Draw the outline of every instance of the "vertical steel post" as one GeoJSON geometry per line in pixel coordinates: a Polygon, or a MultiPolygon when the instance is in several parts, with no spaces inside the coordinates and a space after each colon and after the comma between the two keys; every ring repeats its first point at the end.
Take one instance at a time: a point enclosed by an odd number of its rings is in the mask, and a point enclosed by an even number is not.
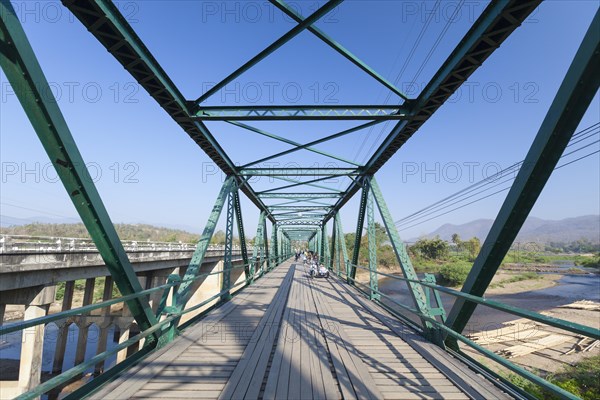
{"type": "Polygon", "coordinates": [[[240,244],[240,248],[244,265],[245,273],[247,280],[250,272],[249,260],[246,241],[244,228],[243,223],[242,213],[239,195],[239,190],[236,189],[233,193],[234,194],[235,218],[237,222],[238,233],[240,244]]]}
{"type": "Polygon", "coordinates": [[[263,267],[263,274],[265,271],[265,267],[267,272],[271,269],[271,264],[269,256],[269,245],[267,229],[266,218],[263,221],[263,246],[262,246],[264,258],[261,264],[263,267]]]}
{"type": "Polygon", "coordinates": [[[369,268],[369,279],[371,292],[369,297],[372,299],[379,299],[380,297],[377,292],[378,288],[377,261],[377,250],[376,235],[374,215],[373,197],[369,190],[367,201],[367,230],[368,234],[369,268]]]}
{"type": "MultiPolygon", "coordinates": [[[[600,82],[600,36],[598,32],[600,24],[600,9],[596,14],[541,125],[528,153],[478,255],[461,291],[476,296],[483,296],[492,279],[526,219],[584,115],[598,90],[600,82]]],[[[462,332],[476,308],[476,304],[458,298],[447,317],[447,325],[457,332],[462,332]]],[[[450,346],[457,347],[454,341],[447,341],[450,346]]]]}
{"type": "Polygon", "coordinates": [[[254,282],[254,277],[256,273],[257,268],[262,270],[263,253],[262,249],[263,235],[263,230],[266,214],[263,210],[260,213],[256,234],[254,241],[253,255],[251,268],[250,275],[250,283],[254,282]]]}
{"type": "Polygon", "coordinates": [[[370,178],[367,178],[366,181],[363,181],[363,187],[359,209],[359,213],[357,223],[353,253],[352,263],[350,275],[348,279],[348,283],[353,284],[356,274],[356,265],[358,265],[360,248],[364,223],[365,214],[367,202],[368,192],[368,183],[370,178]]]}
{"type": "Polygon", "coordinates": [[[279,264],[278,249],[278,232],[277,234],[278,229],[277,225],[274,221],[272,224],[271,246],[272,246],[271,256],[273,259],[273,264],[271,268],[273,268],[279,264]]]}
{"type": "Polygon", "coordinates": [[[234,194],[232,191],[227,197],[227,216],[225,238],[225,244],[222,279],[221,292],[227,292],[222,294],[221,299],[224,301],[230,300],[231,296],[229,292],[231,285],[232,256],[233,238],[234,212],[235,205],[234,204],[234,194]]]}
{"type": "Polygon", "coordinates": [[[347,277],[350,273],[350,261],[348,256],[344,233],[341,220],[340,212],[338,211],[335,222],[338,228],[338,233],[340,240],[340,247],[344,264],[345,272],[347,277]]]}
{"type": "MultiPolygon", "coordinates": [[[[116,285],[123,295],[130,295],[142,290],[141,286],[96,188],[55,98],[15,12],[9,1],[0,1],[0,65],[13,89],[52,163],[68,194],[96,246],[116,285]]],[[[142,297],[125,302],[141,330],[145,330],[158,322],[146,298],[142,297]]],[[[150,336],[145,343],[154,345],[156,341],[150,336]]]]}
{"type": "Polygon", "coordinates": [[[327,266],[331,272],[332,271],[334,270],[334,259],[338,259],[338,266],[339,264],[339,259],[337,256],[337,249],[338,251],[337,240],[335,218],[337,216],[337,212],[334,216],[334,220],[332,228],[332,239],[331,244],[330,257],[329,262],[327,266]]]}
{"type": "Polygon", "coordinates": [[[324,252],[325,250],[324,259],[324,266],[328,266],[329,263],[331,258],[331,255],[329,243],[329,238],[327,230],[325,225],[323,229],[324,237],[324,252]]]}
{"type": "MultiPolygon", "coordinates": [[[[418,280],[418,277],[413,267],[406,248],[399,235],[393,219],[391,215],[375,178],[370,179],[370,187],[392,245],[404,277],[411,280],[418,280]]],[[[417,310],[425,316],[433,318],[431,311],[427,303],[425,293],[421,285],[417,283],[407,282],[408,288],[417,310]]],[[[422,324],[424,329],[424,333],[429,336],[436,335],[431,329],[431,324],[422,318],[422,324]]],[[[435,340],[439,341],[441,339],[436,336],[435,340]]]]}

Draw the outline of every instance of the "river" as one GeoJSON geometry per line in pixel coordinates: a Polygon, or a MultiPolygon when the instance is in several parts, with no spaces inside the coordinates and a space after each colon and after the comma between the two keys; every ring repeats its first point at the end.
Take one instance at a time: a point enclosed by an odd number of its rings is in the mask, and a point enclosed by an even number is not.
{"type": "MultiPolygon", "coordinates": [[[[504,294],[497,294],[485,296],[486,299],[492,299],[516,307],[538,312],[550,309],[580,300],[588,300],[600,302],[600,275],[594,274],[564,275],[558,282],[556,286],[527,292],[504,294]]],[[[519,318],[510,314],[483,306],[478,306],[465,331],[472,332],[496,328],[499,324],[519,318]]],[[[380,290],[402,304],[412,305],[412,300],[407,291],[407,287],[405,282],[386,277],[379,280],[380,290]]],[[[441,299],[446,311],[450,310],[455,300],[454,296],[447,294],[441,293],[441,299]]],[[[400,312],[413,321],[418,322],[418,318],[408,312],[400,312]]],[[[393,302],[383,300],[388,304],[393,306],[393,302]]]]}

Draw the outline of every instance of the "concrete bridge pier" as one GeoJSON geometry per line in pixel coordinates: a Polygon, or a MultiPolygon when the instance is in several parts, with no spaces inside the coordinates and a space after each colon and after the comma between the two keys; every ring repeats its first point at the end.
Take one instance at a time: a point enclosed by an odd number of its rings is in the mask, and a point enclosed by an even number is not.
{"type": "MultiPolygon", "coordinates": [[[[100,316],[103,317],[98,324],[99,331],[97,348],[96,351],[96,355],[106,351],[107,346],[108,332],[111,324],[110,313],[110,306],[100,310],[100,316]]],[[[112,299],[113,283],[112,277],[106,276],[104,285],[102,301],[106,301],[112,299]]],[[[95,372],[100,373],[104,370],[104,362],[100,362],[95,367],[95,372]]]]}
{"type": "MultiPolygon", "coordinates": [[[[89,326],[93,323],[86,316],[82,316],[77,323],[78,329],[78,336],[76,348],[75,361],[74,365],[80,365],[85,359],[85,355],[88,339],[89,326]]],[[[86,306],[92,304],[95,285],[95,278],[86,279],[83,298],[82,306],[86,306]]]]}
{"type": "MultiPolygon", "coordinates": [[[[58,324],[58,329],[57,334],[55,351],[53,363],[52,373],[55,374],[61,373],[65,354],[68,336],[68,332],[71,321],[69,320],[64,320],[58,324]]],[[[61,311],[69,311],[72,307],[75,283],[74,281],[67,281],[65,284],[64,294],[62,304],[61,311]]]]}
{"type": "MultiPolygon", "coordinates": [[[[18,381],[0,381],[0,385],[3,397],[14,397],[31,389],[40,384],[41,378],[43,346],[44,342],[45,325],[42,324],[25,329],[22,334],[21,350],[18,381]]],[[[1,298],[3,315],[6,305],[25,305],[24,317],[24,321],[45,316],[48,314],[50,304],[54,301],[56,288],[55,286],[38,286],[18,290],[14,290],[3,292],[1,298]]]]}

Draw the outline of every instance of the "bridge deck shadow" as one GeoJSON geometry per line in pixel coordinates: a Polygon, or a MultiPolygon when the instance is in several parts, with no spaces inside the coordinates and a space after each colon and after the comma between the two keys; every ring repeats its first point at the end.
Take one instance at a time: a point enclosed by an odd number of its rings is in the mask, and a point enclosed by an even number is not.
{"type": "MultiPolygon", "coordinates": [[[[427,356],[413,348],[419,340],[415,332],[400,323],[393,327],[382,310],[374,309],[351,288],[332,277],[328,279],[311,279],[302,265],[286,262],[242,291],[229,302],[213,311],[169,345],[153,354],[95,394],[92,398],[102,399],[149,398],[319,399],[332,398],[434,399],[509,398],[505,394],[463,366],[467,379],[458,379],[439,366],[445,362],[440,352],[430,351],[427,356]],[[430,357],[438,357],[436,363],[430,357]]],[[[422,341],[418,346],[434,345],[422,341]]]]}

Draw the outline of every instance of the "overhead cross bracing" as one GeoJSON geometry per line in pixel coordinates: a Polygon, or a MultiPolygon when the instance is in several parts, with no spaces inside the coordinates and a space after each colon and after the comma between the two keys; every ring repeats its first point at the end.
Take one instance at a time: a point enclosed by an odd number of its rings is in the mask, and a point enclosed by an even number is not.
{"type": "MultiPolygon", "coordinates": [[[[283,2],[272,0],[272,4],[299,23],[265,49],[193,101],[184,98],[170,78],[116,8],[108,2],[86,2],[65,0],[64,3],[149,93],[182,127],[226,174],[235,176],[241,189],[267,216],[273,222],[277,222],[269,206],[251,185],[240,177],[263,176],[283,176],[285,172],[278,170],[248,170],[247,168],[299,150],[309,150],[313,146],[372,126],[383,121],[398,120],[387,137],[365,164],[356,164],[352,171],[312,171],[309,166],[299,169],[306,171],[296,176],[308,176],[312,178],[270,189],[269,193],[282,192],[290,188],[306,186],[321,189],[328,185],[319,184],[334,176],[350,176],[346,188],[338,191],[340,195],[327,212],[325,223],[362,187],[364,177],[373,175],[406,141],[521,23],[538,5],[540,1],[510,2],[492,2],[482,14],[417,98],[408,98],[379,74],[313,24],[342,2],[329,1],[308,17],[303,17],[283,2]],[[378,105],[340,106],[307,105],[303,106],[204,106],[203,103],[234,79],[266,59],[269,55],[291,40],[303,30],[307,30],[385,87],[401,97],[401,106],[378,105]],[[213,119],[223,120],[258,134],[269,135],[275,140],[282,140],[293,145],[290,149],[239,167],[233,163],[204,122],[213,119]],[[239,122],[253,119],[295,120],[300,119],[337,120],[372,120],[341,132],[335,132],[308,143],[298,143],[239,122]]],[[[332,154],[324,154],[332,160],[353,162],[332,154]]]]}
{"type": "MultiPolygon", "coordinates": [[[[254,284],[294,254],[297,243],[319,256],[317,261],[337,276],[336,285],[343,280],[380,306],[385,306],[386,294],[377,286],[380,276],[403,280],[411,301],[394,305],[414,316],[413,327],[422,337],[462,358],[461,346],[469,346],[513,372],[561,397],[572,398],[566,391],[475,344],[462,333],[476,306],[491,307],[593,339],[600,338],[599,330],[495,302],[482,297],[507,250],[543,188],[598,88],[599,52],[598,27],[600,19],[597,13],[573,60],[527,156],[517,176],[483,249],[476,259],[462,292],[440,287],[431,277],[419,278],[374,175],[528,17],[541,1],[491,1],[417,95],[410,96],[315,25],[343,1],[328,1],[308,15],[302,15],[280,0],[269,2],[295,22],[284,34],[202,93],[186,98],[112,1],[100,0],[62,0],[72,13],[226,175],[201,236],[182,276],[171,276],[164,286],[143,290],[93,182],[85,181],[85,165],[57,104],[38,94],[50,87],[9,1],[1,0],[1,66],[32,123],[59,176],[140,328],[140,334],[122,343],[113,353],[143,340],[144,346],[138,354],[91,382],[94,389],[157,349],[164,348],[192,323],[181,321],[184,315],[214,301],[211,307],[227,305],[240,287],[258,287],[254,284]],[[221,89],[261,63],[303,32],[309,33],[397,98],[396,104],[215,105],[209,100],[221,89]],[[201,269],[219,219],[222,215],[226,220],[224,253],[215,295],[188,308],[199,280],[208,277],[201,269]],[[249,140],[260,137],[276,147],[242,162],[225,150],[216,133],[216,123],[232,128],[249,140]],[[388,124],[392,126],[362,162],[321,146],[355,134],[368,135],[372,128],[388,124]],[[378,270],[375,243],[378,213],[402,273],[392,277],[378,270]],[[359,206],[352,255],[347,249],[340,211],[358,193],[359,206]],[[247,240],[239,193],[243,193],[260,211],[253,241],[247,240]],[[332,163],[273,166],[273,162],[294,154],[317,156],[332,163]],[[292,138],[280,124],[307,124],[307,139],[292,138]],[[459,298],[447,314],[438,297],[440,292],[459,298]],[[148,300],[149,290],[164,291],[158,307],[153,310],[148,300]],[[365,228],[368,244],[367,267],[361,265],[360,250],[365,228]],[[236,266],[233,257],[235,235],[239,243],[241,264],[236,266]],[[368,272],[368,282],[360,282],[356,274],[362,269],[368,272]],[[237,283],[231,279],[234,269],[244,269],[237,283]]],[[[32,387],[23,398],[33,398],[68,381],[94,363],[89,359],[64,375],[32,387]]],[[[523,394],[474,360],[465,359],[488,379],[506,383],[504,389],[514,394],[523,394]]],[[[2,335],[46,323],[43,318],[0,328],[2,335]]],[[[269,317],[284,319],[284,303],[279,301],[277,311],[269,317]]],[[[355,362],[346,345],[345,359],[349,368],[355,362]]],[[[355,381],[358,386],[368,386],[367,375],[355,381]]],[[[107,306],[89,303],[86,312],[107,306]]],[[[307,297],[309,292],[304,288],[292,293],[307,297]]],[[[89,394],[89,385],[72,395],[89,394]]],[[[352,307],[347,307],[347,322],[352,319],[352,307]]],[[[269,359],[256,354],[261,363],[269,359]]],[[[96,357],[109,357],[110,351],[96,357]]],[[[248,382],[233,382],[244,387],[248,382]]]]}

